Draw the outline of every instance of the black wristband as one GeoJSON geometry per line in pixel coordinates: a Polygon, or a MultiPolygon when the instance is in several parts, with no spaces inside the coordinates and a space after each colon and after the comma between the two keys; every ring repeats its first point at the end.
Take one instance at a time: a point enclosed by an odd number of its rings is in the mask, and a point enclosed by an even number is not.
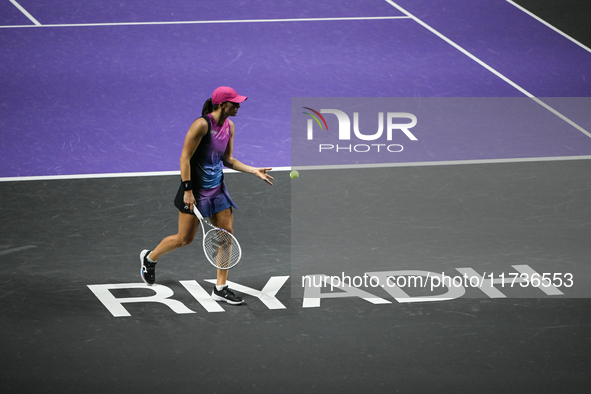
{"type": "Polygon", "coordinates": [[[188,181],[182,181],[183,190],[186,191],[188,191],[193,190],[192,181],[190,180],[188,181]]]}

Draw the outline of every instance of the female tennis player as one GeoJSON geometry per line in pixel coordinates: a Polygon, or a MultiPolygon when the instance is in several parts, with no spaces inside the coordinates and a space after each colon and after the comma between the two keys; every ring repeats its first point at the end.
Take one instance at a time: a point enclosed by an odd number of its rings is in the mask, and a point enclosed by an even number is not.
{"type": "MultiPolygon", "coordinates": [[[[193,122],[186,135],[180,159],[181,182],[174,203],[179,210],[178,233],[164,238],[154,250],[143,250],[140,255],[141,267],[141,276],[145,283],[151,285],[155,283],[155,265],[161,256],[191,243],[199,229],[199,222],[192,209],[194,204],[204,217],[209,217],[212,224],[233,234],[233,210],[236,206],[228,193],[223,177],[223,166],[239,171],[253,174],[271,185],[273,178],[267,172],[272,168],[256,168],[244,164],[233,157],[233,141],[235,130],[234,124],[228,117],[236,116],[240,106],[247,98],[237,94],[235,90],[229,87],[219,87],[213,93],[211,98],[206,101],[203,107],[202,116],[193,122]]],[[[216,285],[212,292],[212,298],[217,301],[223,301],[233,305],[240,304],[244,301],[229,289],[226,283],[228,271],[218,269],[216,285]]]]}

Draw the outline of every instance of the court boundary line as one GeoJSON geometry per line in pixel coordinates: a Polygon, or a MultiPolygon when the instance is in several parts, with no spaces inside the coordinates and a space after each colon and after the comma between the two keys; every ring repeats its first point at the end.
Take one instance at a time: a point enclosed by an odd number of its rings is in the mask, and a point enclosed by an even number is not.
{"type": "Polygon", "coordinates": [[[256,19],[234,20],[216,20],[194,21],[168,21],[146,22],[116,22],[94,23],[58,24],[13,25],[6,25],[0,26],[0,28],[46,28],[69,27],[98,27],[121,26],[148,26],[171,25],[211,24],[251,23],[268,23],[291,22],[306,22],[329,21],[351,21],[382,20],[413,19],[406,15],[398,16],[355,17],[338,17],[316,18],[296,18],[274,19],[256,19]]]}
{"type": "Polygon", "coordinates": [[[527,9],[511,0],[506,0],[506,2],[512,5],[526,14],[540,22],[561,35],[571,41],[585,50],[591,53],[591,49],[585,45],[564,32],[543,19],[527,9]]]}
{"type": "MultiPolygon", "coordinates": [[[[0,177],[0,183],[5,182],[34,181],[57,180],[84,179],[118,178],[140,177],[161,176],[180,176],[180,170],[173,171],[163,171],[141,172],[104,173],[90,174],[79,174],[57,175],[27,176],[5,177],[0,177]]],[[[291,167],[280,166],[276,167],[272,167],[271,172],[280,171],[289,171],[291,167]]],[[[223,173],[241,173],[235,170],[224,168],[223,173]]]]}
{"type": "Polygon", "coordinates": [[[15,0],[9,0],[14,6],[32,22],[34,23],[34,26],[42,26],[42,24],[35,18],[23,7],[15,0]]]}
{"type": "MultiPolygon", "coordinates": [[[[355,169],[387,168],[406,167],[442,166],[459,165],[494,164],[547,162],[564,161],[591,160],[591,155],[581,155],[579,156],[532,157],[520,158],[484,159],[441,161],[411,162],[383,163],[357,164],[329,165],[295,166],[278,166],[273,168],[270,172],[285,172],[294,169],[303,171],[310,170],[355,169]]],[[[91,179],[121,178],[138,177],[173,176],[180,176],[180,170],[175,171],[134,172],[120,173],[82,174],[12,177],[0,177],[0,184],[4,182],[43,181],[62,180],[91,179]]],[[[224,173],[240,173],[242,172],[230,169],[223,169],[224,173]]]]}
{"type": "Polygon", "coordinates": [[[516,83],[486,63],[440,32],[409,12],[398,4],[391,0],[384,0],[404,14],[408,16],[417,23],[469,58],[502,80],[552,113],[591,139],[591,133],[549,105],[544,102],[516,83]]]}
{"type": "Polygon", "coordinates": [[[502,80],[523,94],[528,97],[533,97],[533,95],[523,88],[480,59],[456,43],[428,24],[412,14],[391,0],[384,0],[389,4],[396,8],[401,12],[407,15],[417,23],[456,49],[469,58],[477,63],[502,80]]]}
{"type": "Polygon", "coordinates": [[[583,156],[568,156],[546,157],[513,158],[497,159],[483,159],[465,160],[443,161],[411,162],[390,163],[358,164],[328,165],[306,166],[292,166],[299,171],[314,170],[329,170],[352,169],[392,168],[401,167],[415,167],[438,166],[466,165],[489,164],[525,163],[564,161],[591,160],[591,155],[583,156]]]}

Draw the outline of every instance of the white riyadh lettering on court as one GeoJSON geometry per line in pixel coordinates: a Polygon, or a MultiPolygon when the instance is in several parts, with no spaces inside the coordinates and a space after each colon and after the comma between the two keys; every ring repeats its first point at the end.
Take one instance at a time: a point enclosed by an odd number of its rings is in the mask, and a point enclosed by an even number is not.
{"type": "Polygon", "coordinates": [[[115,317],[127,317],[132,315],[123,307],[123,303],[161,303],[167,306],[178,314],[186,314],[197,313],[187,308],[182,302],[169,298],[174,294],[171,288],[157,284],[150,286],[146,284],[130,283],[125,284],[112,284],[88,285],[88,287],[110,312],[115,317]],[[117,298],[109,291],[116,289],[149,289],[155,292],[153,296],[117,298]]]}
{"type": "Polygon", "coordinates": [[[10,2],[30,20],[34,23],[35,26],[42,26],[30,13],[15,0],[10,0],[10,2]]]}
{"type": "Polygon", "coordinates": [[[488,279],[479,275],[476,271],[471,268],[456,268],[457,271],[472,278],[477,278],[480,284],[477,288],[486,294],[490,298],[505,298],[508,297],[494,286],[497,285],[508,288],[522,286],[523,283],[528,287],[537,288],[550,296],[563,295],[564,293],[550,283],[546,283],[541,280],[537,281],[538,284],[534,281],[530,278],[541,277],[537,272],[527,265],[512,265],[520,274],[526,274],[523,276],[515,276],[507,275],[506,277],[500,278],[488,279]]]}
{"type": "MultiPolygon", "coordinates": [[[[482,291],[488,298],[507,298],[499,288],[512,288],[526,290],[530,288],[544,292],[548,296],[559,296],[565,294],[553,284],[562,282],[562,274],[540,274],[528,265],[511,265],[518,273],[497,275],[481,275],[471,268],[455,268],[462,276],[445,275],[429,271],[409,270],[370,272],[363,275],[369,279],[369,286],[388,293],[399,303],[446,301],[457,299],[465,295],[467,287],[482,291]],[[431,296],[409,296],[402,288],[413,288],[438,293],[431,296]]],[[[88,285],[89,288],[114,317],[122,317],[131,316],[122,304],[129,303],[162,303],[178,314],[191,314],[196,312],[188,308],[181,302],[170,298],[174,290],[162,285],[149,286],[142,283],[129,283],[127,284],[112,284],[88,285]],[[118,289],[149,289],[156,294],[149,296],[116,298],[111,291],[118,289]]],[[[345,280],[334,282],[338,277],[316,274],[303,277],[303,308],[315,308],[320,307],[322,299],[341,298],[359,298],[376,305],[383,304],[392,304],[392,302],[355,286],[355,278],[350,284],[345,280]]],[[[233,289],[258,298],[271,310],[287,309],[275,296],[290,276],[276,276],[270,278],[261,291],[229,281],[227,282],[233,289]]],[[[225,312],[195,280],[187,280],[180,282],[199,303],[209,312],[225,312]]],[[[572,274],[568,280],[566,273],[564,279],[571,282],[566,287],[572,286],[572,274]]],[[[216,283],[212,278],[206,282],[216,283]]]]}
{"type": "MultiPolygon", "coordinates": [[[[498,284],[503,285],[508,284],[511,284],[514,278],[508,277],[503,280],[500,278],[491,280],[484,278],[473,269],[468,267],[469,268],[456,268],[457,271],[470,277],[477,278],[481,283],[479,289],[483,292],[490,298],[506,298],[506,295],[504,294],[493,285],[498,284]]],[[[515,282],[521,282],[520,280],[515,282]]]]}
{"type": "MultiPolygon", "coordinates": [[[[169,298],[174,295],[173,290],[166,286],[156,284],[151,286],[143,283],[127,283],[123,284],[110,284],[86,285],[114,317],[127,317],[132,316],[122,304],[137,303],[162,303],[178,314],[191,314],[196,312],[185,306],[182,302],[169,298]],[[113,295],[111,290],[120,290],[122,289],[148,289],[155,292],[155,295],[136,297],[126,297],[118,298],[113,295]]],[[[289,276],[272,276],[261,291],[242,285],[228,281],[228,285],[237,291],[259,298],[270,310],[287,309],[275,296],[289,278],[289,276]]],[[[214,301],[205,289],[194,280],[179,281],[183,287],[200,303],[207,312],[226,312],[216,301],[214,301]]],[[[206,280],[215,284],[216,280],[206,280]]]]}
{"type": "Polygon", "coordinates": [[[542,101],[526,90],[505,76],[483,61],[478,58],[468,51],[423,21],[407,11],[392,0],[384,0],[388,3],[412,19],[417,23],[468,57],[505,82],[546,109],[563,120],[576,129],[591,138],[591,133],[542,101]]]}
{"type": "Polygon", "coordinates": [[[179,281],[187,290],[204,308],[208,312],[226,312],[217,302],[213,300],[208,292],[194,280],[189,280],[185,281],[179,281]]]}
{"type": "Polygon", "coordinates": [[[529,279],[529,286],[538,288],[544,292],[548,295],[563,295],[564,293],[559,290],[555,286],[550,283],[546,283],[542,280],[538,281],[538,285],[534,285],[534,281],[530,279],[535,277],[534,275],[540,276],[541,275],[527,265],[513,265],[512,267],[521,273],[526,275],[529,279]]]}
{"type": "Polygon", "coordinates": [[[321,274],[319,275],[312,275],[306,276],[310,279],[306,282],[311,286],[304,286],[303,304],[303,308],[307,308],[320,307],[321,299],[330,298],[344,298],[357,297],[374,304],[391,304],[391,302],[382,298],[353,286],[340,286],[329,284],[328,280],[330,277],[321,274]],[[322,293],[321,289],[329,286],[341,290],[340,292],[329,292],[322,293]],[[313,283],[323,283],[325,286],[314,286],[313,283]]]}
{"type": "MultiPolygon", "coordinates": [[[[381,284],[371,287],[380,288],[388,293],[399,303],[429,302],[450,301],[462,297],[466,292],[466,286],[482,291],[488,298],[507,298],[495,285],[509,288],[522,289],[532,288],[540,290],[549,296],[559,296],[565,294],[552,284],[552,280],[556,281],[556,277],[550,277],[550,274],[540,274],[528,265],[511,265],[519,274],[505,274],[492,278],[487,275],[482,276],[471,268],[456,268],[463,276],[459,277],[446,275],[429,271],[415,270],[368,272],[363,275],[372,278],[378,278],[375,282],[381,284]],[[413,288],[433,292],[438,290],[444,293],[429,296],[409,296],[402,288],[413,288]],[[405,281],[401,282],[395,279],[403,277],[405,281]]],[[[336,286],[329,275],[308,275],[303,278],[302,286],[304,290],[303,301],[303,308],[309,308],[320,307],[321,299],[330,298],[339,298],[358,297],[374,304],[386,304],[390,302],[358,288],[348,286],[336,286]],[[332,292],[333,288],[343,290],[340,292],[332,292]],[[321,290],[326,289],[331,288],[328,293],[321,290]]]]}
{"type": "MultiPolygon", "coordinates": [[[[283,309],[287,309],[275,296],[289,278],[289,276],[275,276],[270,278],[265,286],[259,291],[243,285],[229,281],[227,283],[231,289],[246,294],[259,298],[263,304],[265,304],[270,310],[283,309]]],[[[217,280],[211,279],[205,281],[215,284],[217,280]]]]}
{"type": "Polygon", "coordinates": [[[382,288],[390,294],[398,303],[422,302],[443,301],[447,301],[462,297],[465,293],[465,287],[446,287],[447,293],[430,296],[425,296],[413,297],[409,295],[398,286],[389,286],[388,284],[392,277],[401,276],[413,278],[419,278],[420,280],[414,280],[414,285],[418,284],[423,288],[430,289],[430,278],[437,278],[442,279],[440,274],[427,271],[417,270],[403,270],[399,271],[373,272],[368,272],[367,275],[379,278],[380,283],[386,284],[382,288]]]}

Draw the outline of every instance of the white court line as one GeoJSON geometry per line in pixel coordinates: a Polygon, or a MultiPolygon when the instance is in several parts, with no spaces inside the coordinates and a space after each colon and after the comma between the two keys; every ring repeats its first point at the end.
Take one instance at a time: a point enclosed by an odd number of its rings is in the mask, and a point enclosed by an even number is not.
{"type": "MultiPolygon", "coordinates": [[[[591,160],[591,155],[583,155],[581,156],[534,157],[526,158],[484,159],[447,161],[410,162],[390,163],[356,164],[332,165],[292,166],[273,167],[271,172],[288,171],[295,169],[302,171],[311,170],[365,169],[372,168],[383,168],[406,167],[462,165],[487,164],[520,163],[539,162],[562,161],[591,160]]],[[[162,171],[160,172],[115,173],[93,174],[58,175],[44,176],[2,177],[0,177],[0,182],[42,181],[77,179],[90,179],[113,178],[164,176],[180,175],[180,171],[162,171]]],[[[239,172],[225,168],[224,173],[239,173],[239,172]]]]}
{"type": "Polygon", "coordinates": [[[43,26],[25,9],[15,0],[10,0],[11,3],[24,14],[27,18],[33,22],[35,26],[43,26]]]}
{"type": "Polygon", "coordinates": [[[563,161],[586,160],[591,160],[591,155],[586,156],[572,156],[550,157],[513,158],[501,159],[487,159],[467,160],[445,161],[412,162],[390,163],[360,164],[328,165],[308,166],[294,166],[293,168],[300,171],[313,170],[329,170],[352,169],[390,168],[399,167],[412,167],[435,166],[463,165],[486,164],[520,163],[537,162],[563,161]]]}
{"type": "Polygon", "coordinates": [[[531,99],[555,115],[560,118],[567,123],[581,132],[589,137],[591,137],[591,133],[589,132],[579,125],[549,105],[543,102],[543,101],[536,97],[531,97],[531,99]]]}
{"type": "Polygon", "coordinates": [[[289,22],[307,22],[330,21],[350,21],[383,20],[406,19],[410,19],[410,16],[379,16],[377,17],[345,17],[323,18],[303,18],[281,19],[262,19],[240,20],[216,20],[194,21],[174,21],[152,22],[125,22],[103,23],[90,23],[68,24],[48,24],[42,25],[37,23],[34,25],[12,25],[0,26],[0,28],[21,28],[42,27],[46,28],[69,27],[86,27],[109,26],[133,26],[156,25],[179,25],[202,24],[219,24],[242,23],[266,23],[289,22]]]}
{"type": "Polygon", "coordinates": [[[384,0],[403,13],[407,15],[416,22],[462,53],[501,79],[529,98],[534,96],[533,95],[487,64],[450,39],[423,21],[411,14],[403,8],[391,0],[384,0]]]}
{"type": "Polygon", "coordinates": [[[557,116],[582,133],[591,138],[591,133],[550,106],[499,72],[444,35],[420,19],[410,13],[391,0],[384,0],[394,7],[434,34],[459,51],[513,87],[520,92],[548,110],[552,113],[557,116]]]}
{"type": "MultiPolygon", "coordinates": [[[[180,176],[180,170],[178,171],[168,171],[146,172],[109,173],[95,174],[83,174],[61,175],[37,176],[7,177],[0,177],[0,182],[29,181],[65,180],[70,179],[89,179],[112,178],[139,177],[164,176],[168,176],[175,175],[180,176]]],[[[271,172],[280,171],[289,171],[292,167],[272,167],[271,172]]],[[[238,173],[238,171],[228,169],[223,169],[224,173],[238,173]]]]}
{"type": "Polygon", "coordinates": [[[510,4],[514,6],[522,11],[545,25],[566,38],[587,51],[591,53],[591,48],[588,47],[562,31],[531,12],[528,10],[517,4],[511,0],[505,0],[510,4]]]}

